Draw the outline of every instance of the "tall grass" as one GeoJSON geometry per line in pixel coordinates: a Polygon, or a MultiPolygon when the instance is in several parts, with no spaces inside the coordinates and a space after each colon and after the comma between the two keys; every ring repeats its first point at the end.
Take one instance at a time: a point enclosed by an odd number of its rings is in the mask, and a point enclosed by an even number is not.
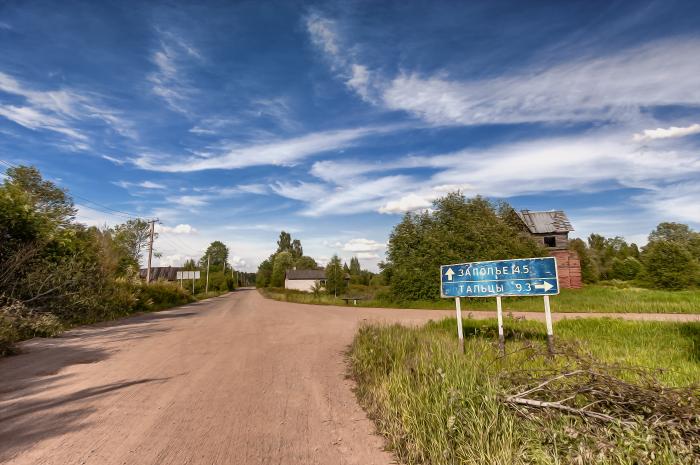
{"type": "MultiPolygon", "coordinates": [[[[507,330],[509,357],[499,358],[494,346],[495,322],[465,320],[465,355],[456,352],[456,321],[452,319],[416,328],[366,326],[359,331],[349,353],[352,373],[357,383],[358,398],[401,462],[408,464],[595,464],[655,463],[660,464],[693,463],[687,451],[675,450],[670,440],[643,428],[609,426],[601,435],[578,435],[580,418],[568,416],[544,417],[537,421],[525,419],[503,403],[500,398],[503,372],[525,368],[534,370],[556,363],[543,358],[533,359],[524,351],[518,351],[524,344],[544,340],[544,328],[536,322],[507,320],[507,330]]],[[[670,385],[681,385],[700,380],[700,361],[697,354],[700,324],[681,324],[626,322],[607,320],[579,320],[558,322],[554,331],[561,340],[580,339],[587,350],[607,361],[630,361],[640,365],[668,368],[662,379],[670,385]]]]}
{"type": "MultiPolygon", "coordinates": [[[[615,313],[684,313],[689,314],[700,313],[700,290],[671,291],[655,290],[631,287],[623,288],[599,285],[589,285],[581,289],[563,289],[560,295],[550,297],[553,312],[615,313]]],[[[368,287],[365,291],[366,298],[358,302],[358,306],[373,307],[430,309],[454,309],[454,302],[451,298],[434,301],[393,301],[387,298],[387,294],[384,289],[368,287]]],[[[284,301],[314,304],[337,305],[346,305],[343,300],[324,294],[316,297],[309,293],[279,289],[271,289],[262,291],[266,297],[284,301]]],[[[539,312],[543,310],[542,298],[523,297],[521,298],[504,298],[503,303],[505,311],[530,311],[539,312]]],[[[495,299],[463,299],[463,308],[470,310],[495,310],[495,299]]]]}

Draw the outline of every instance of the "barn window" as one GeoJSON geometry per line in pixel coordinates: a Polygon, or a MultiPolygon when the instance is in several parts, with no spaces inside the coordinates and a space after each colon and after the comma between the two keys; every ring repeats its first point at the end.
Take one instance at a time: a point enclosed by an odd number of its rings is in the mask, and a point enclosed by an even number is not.
{"type": "Polygon", "coordinates": [[[556,247],[556,237],[554,236],[545,236],[544,239],[544,243],[546,247],[556,247]]]}

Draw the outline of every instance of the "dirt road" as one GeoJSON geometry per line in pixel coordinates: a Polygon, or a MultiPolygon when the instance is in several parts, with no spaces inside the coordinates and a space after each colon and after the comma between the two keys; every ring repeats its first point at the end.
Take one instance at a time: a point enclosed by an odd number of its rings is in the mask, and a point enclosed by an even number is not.
{"type": "MultiPolygon", "coordinates": [[[[362,320],[400,321],[411,324],[453,314],[447,311],[372,309],[302,305],[265,300],[253,289],[175,309],[71,331],[56,339],[37,339],[23,343],[24,354],[0,360],[0,463],[36,465],[47,464],[143,465],[222,464],[391,464],[391,454],[382,451],[382,442],[358,405],[345,374],[344,352],[362,320]]],[[[494,317],[493,313],[473,315],[494,317]]]]}
{"type": "Polygon", "coordinates": [[[107,325],[76,329],[56,339],[36,339],[23,344],[24,354],[0,360],[0,463],[36,465],[187,464],[391,464],[391,454],[382,451],[382,442],[354,398],[350,382],[345,379],[344,351],[363,318],[420,322],[444,313],[406,310],[372,310],[338,309],[282,303],[263,299],[256,291],[239,291],[229,295],[164,312],[135,317],[107,325]]]}

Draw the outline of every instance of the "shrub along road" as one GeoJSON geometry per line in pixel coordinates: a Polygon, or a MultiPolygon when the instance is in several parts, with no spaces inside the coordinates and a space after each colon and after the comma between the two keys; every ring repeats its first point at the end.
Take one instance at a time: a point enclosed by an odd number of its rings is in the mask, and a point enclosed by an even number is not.
{"type": "MultiPolygon", "coordinates": [[[[21,344],[24,354],[0,360],[0,464],[218,464],[247,463],[390,464],[393,457],[382,450],[382,439],[372,434],[374,428],[358,405],[346,375],[345,351],[363,320],[416,324],[449,315],[453,312],[316,306],[266,300],[253,290],[246,290],[175,309],[73,330],[56,339],[35,339],[21,344]]],[[[677,315],[696,319],[698,315],[677,315]]]]}

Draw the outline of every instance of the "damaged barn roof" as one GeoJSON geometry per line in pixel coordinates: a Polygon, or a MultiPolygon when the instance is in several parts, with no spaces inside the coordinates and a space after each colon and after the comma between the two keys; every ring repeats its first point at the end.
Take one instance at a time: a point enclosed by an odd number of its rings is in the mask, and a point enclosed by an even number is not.
{"type": "Polygon", "coordinates": [[[523,210],[517,213],[530,232],[534,234],[561,233],[566,233],[574,230],[568,218],[564,212],[560,210],[544,211],[537,211],[523,210]]]}

